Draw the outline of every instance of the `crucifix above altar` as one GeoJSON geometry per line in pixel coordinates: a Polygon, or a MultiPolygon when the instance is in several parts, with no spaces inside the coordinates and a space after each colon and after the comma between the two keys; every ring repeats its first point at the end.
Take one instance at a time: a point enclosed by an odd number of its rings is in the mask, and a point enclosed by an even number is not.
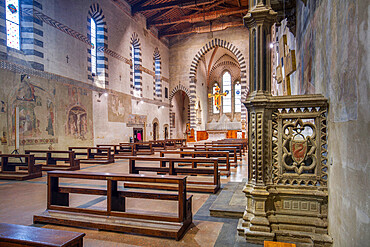
{"type": "Polygon", "coordinates": [[[217,84],[215,88],[215,93],[213,94],[208,94],[208,98],[214,98],[214,105],[216,106],[217,110],[220,110],[221,104],[221,98],[222,96],[226,96],[228,93],[227,89],[224,93],[220,93],[220,89],[217,84]]]}

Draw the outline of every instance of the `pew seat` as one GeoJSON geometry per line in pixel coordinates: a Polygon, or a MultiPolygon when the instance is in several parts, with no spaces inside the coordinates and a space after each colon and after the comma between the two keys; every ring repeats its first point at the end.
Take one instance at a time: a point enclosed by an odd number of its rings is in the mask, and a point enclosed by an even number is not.
{"type": "Polygon", "coordinates": [[[28,226],[10,224],[0,223],[0,246],[7,246],[11,247],[20,246],[32,246],[61,247],[83,247],[83,238],[85,235],[85,233],[81,233],[75,232],[58,230],[43,228],[28,226]]]}

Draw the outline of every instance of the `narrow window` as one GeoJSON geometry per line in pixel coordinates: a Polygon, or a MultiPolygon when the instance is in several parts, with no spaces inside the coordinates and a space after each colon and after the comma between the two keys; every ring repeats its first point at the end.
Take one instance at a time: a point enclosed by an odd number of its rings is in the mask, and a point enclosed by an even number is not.
{"type": "Polygon", "coordinates": [[[91,50],[91,71],[95,76],[97,73],[97,60],[96,37],[96,23],[94,19],[92,17],[91,20],[91,39],[90,41],[92,45],[91,50]]]}
{"type": "Polygon", "coordinates": [[[231,76],[229,72],[225,72],[223,75],[223,93],[227,93],[227,95],[225,96],[223,96],[223,113],[231,113],[232,104],[231,85],[231,76]]]}
{"type": "Polygon", "coordinates": [[[20,50],[20,37],[19,16],[19,1],[17,0],[6,0],[6,20],[7,40],[7,46],[15,49],[20,50]]]}
{"type": "Polygon", "coordinates": [[[161,65],[160,60],[159,58],[155,58],[155,86],[156,96],[161,96],[161,65]]]}
{"type": "Polygon", "coordinates": [[[140,64],[139,65],[140,57],[139,49],[137,46],[133,45],[132,46],[132,57],[133,71],[133,75],[134,81],[133,79],[134,85],[134,96],[139,97],[140,97],[140,92],[141,86],[140,77],[141,79],[140,71],[138,68],[140,64]]]}
{"type": "Polygon", "coordinates": [[[235,85],[235,112],[241,112],[241,85],[238,81],[235,85]]]}

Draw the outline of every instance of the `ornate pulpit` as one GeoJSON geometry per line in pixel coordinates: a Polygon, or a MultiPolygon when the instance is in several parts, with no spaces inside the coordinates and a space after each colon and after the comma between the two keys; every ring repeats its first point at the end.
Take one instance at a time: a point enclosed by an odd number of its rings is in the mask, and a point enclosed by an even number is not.
{"type": "Polygon", "coordinates": [[[238,229],[239,234],[245,237],[248,242],[263,243],[264,240],[275,240],[285,242],[307,243],[316,246],[330,246],[332,242],[327,230],[328,202],[328,176],[326,129],[327,100],[321,95],[281,96],[275,97],[271,95],[270,58],[271,27],[275,20],[277,13],[271,9],[270,1],[257,0],[250,2],[250,7],[248,13],[244,18],[244,22],[249,31],[250,62],[249,67],[250,77],[250,94],[244,103],[248,111],[248,162],[248,180],[243,190],[247,198],[247,203],[243,218],[239,220],[238,229]]]}

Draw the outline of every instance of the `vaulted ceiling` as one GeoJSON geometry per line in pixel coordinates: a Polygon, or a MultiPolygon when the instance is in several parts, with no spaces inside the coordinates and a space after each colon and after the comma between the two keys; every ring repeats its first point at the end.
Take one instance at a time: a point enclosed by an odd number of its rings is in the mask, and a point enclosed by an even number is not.
{"type": "Polygon", "coordinates": [[[223,30],[229,27],[240,26],[244,25],[242,17],[248,12],[248,0],[126,0],[131,6],[131,10],[132,14],[140,13],[146,17],[147,21],[147,28],[154,27],[158,28],[159,37],[170,37],[183,34],[209,32],[223,30]]]}

